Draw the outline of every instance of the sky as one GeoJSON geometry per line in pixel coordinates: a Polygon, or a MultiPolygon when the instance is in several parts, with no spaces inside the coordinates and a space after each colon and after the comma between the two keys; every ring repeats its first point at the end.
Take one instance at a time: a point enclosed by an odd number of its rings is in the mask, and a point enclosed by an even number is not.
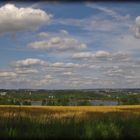
{"type": "Polygon", "coordinates": [[[92,3],[88,2],[79,3],[39,2],[24,2],[2,3],[1,1],[0,6],[0,88],[13,89],[25,88],[36,89],[80,89],[103,88],[140,88],[140,3],[132,2],[121,3],[109,2],[96,2],[92,3]]]}

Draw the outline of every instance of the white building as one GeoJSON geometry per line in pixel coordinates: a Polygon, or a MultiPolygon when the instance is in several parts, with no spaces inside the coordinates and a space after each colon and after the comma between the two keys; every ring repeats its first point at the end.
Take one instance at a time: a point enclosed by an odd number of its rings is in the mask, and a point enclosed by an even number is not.
{"type": "Polygon", "coordinates": [[[55,97],[53,96],[48,96],[48,98],[53,99],[55,97]]]}
{"type": "Polygon", "coordinates": [[[6,94],[6,92],[0,92],[1,97],[2,96],[5,96],[6,94]]]}

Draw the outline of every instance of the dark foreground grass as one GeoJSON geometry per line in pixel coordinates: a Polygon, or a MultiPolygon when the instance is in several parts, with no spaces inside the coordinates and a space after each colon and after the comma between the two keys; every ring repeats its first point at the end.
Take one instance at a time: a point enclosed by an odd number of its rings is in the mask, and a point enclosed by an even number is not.
{"type": "Polygon", "coordinates": [[[37,111],[38,110],[35,110],[31,113],[24,110],[19,110],[16,112],[15,108],[11,108],[7,110],[6,109],[7,115],[5,116],[1,113],[0,120],[0,138],[6,139],[10,138],[11,139],[46,139],[78,139],[76,140],[83,139],[91,140],[98,139],[111,139],[115,140],[120,139],[138,139],[140,140],[140,116],[138,113],[134,114],[131,112],[105,112],[107,113],[99,112],[86,112],[85,118],[81,116],[83,115],[79,115],[67,116],[62,118],[61,116],[61,112],[58,113],[57,117],[52,112],[46,110],[44,113],[45,114],[43,117],[43,112],[38,111],[41,114],[37,115],[37,111]]]}

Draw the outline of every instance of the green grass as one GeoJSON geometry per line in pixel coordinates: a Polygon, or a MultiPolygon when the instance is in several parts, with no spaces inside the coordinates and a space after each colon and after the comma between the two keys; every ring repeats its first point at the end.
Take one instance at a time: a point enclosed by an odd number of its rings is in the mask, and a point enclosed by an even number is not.
{"type": "Polygon", "coordinates": [[[73,111],[71,112],[72,116],[68,115],[62,118],[61,116],[62,114],[70,111],[71,110],[64,111],[60,111],[59,113],[59,110],[53,111],[50,109],[44,109],[46,110],[34,108],[35,109],[31,110],[27,108],[22,108],[6,107],[4,108],[0,108],[0,138],[4,138],[23,139],[28,139],[26,138],[33,139],[67,139],[65,138],[72,139],[85,139],[89,140],[100,139],[111,139],[115,140],[120,139],[140,139],[140,112],[135,110],[136,114],[135,113],[134,114],[132,109],[131,108],[131,112],[126,110],[125,111],[101,112],[85,111],[85,117],[82,117],[83,115],[84,114],[78,115],[76,110],[73,114],[73,111]],[[5,111],[8,114],[4,115],[5,111]],[[57,113],[57,115],[54,114],[57,113]]]}

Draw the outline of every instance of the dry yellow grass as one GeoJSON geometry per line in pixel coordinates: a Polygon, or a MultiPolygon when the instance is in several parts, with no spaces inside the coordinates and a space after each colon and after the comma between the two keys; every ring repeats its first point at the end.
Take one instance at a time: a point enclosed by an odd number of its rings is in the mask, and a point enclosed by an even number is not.
{"type": "Polygon", "coordinates": [[[46,110],[59,111],[86,111],[101,112],[107,112],[126,110],[124,109],[129,110],[140,110],[140,105],[130,105],[114,106],[26,106],[10,105],[0,105],[1,110],[3,108],[15,108],[19,109],[17,108],[24,109],[39,109],[44,110],[48,109],[46,110]]]}
{"type": "Polygon", "coordinates": [[[68,117],[77,116],[83,118],[87,117],[89,113],[90,114],[91,113],[96,115],[96,113],[101,113],[118,112],[122,112],[123,114],[127,114],[127,116],[131,116],[132,114],[136,115],[140,115],[140,105],[133,105],[115,106],[27,106],[5,105],[1,105],[0,108],[0,116],[11,116],[13,117],[20,114],[22,116],[35,118],[39,117],[43,117],[43,118],[47,116],[47,117],[53,115],[53,117],[58,118],[68,117]],[[11,114],[13,115],[10,115],[11,114]]]}
{"type": "Polygon", "coordinates": [[[131,110],[137,110],[137,109],[139,110],[140,109],[140,105],[130,105],[114,106],[26,106],[10,105],[0,105],[0,107],[1,109],[6,108],[15,108],[19,109],[17,108],[24,109],[39,109],[44,110],[48,109],[49,110],[51,109],[53,111],[87,111],[100,112],[121,111],[122,109],[126,110],[124,109],[131,110]]]}

